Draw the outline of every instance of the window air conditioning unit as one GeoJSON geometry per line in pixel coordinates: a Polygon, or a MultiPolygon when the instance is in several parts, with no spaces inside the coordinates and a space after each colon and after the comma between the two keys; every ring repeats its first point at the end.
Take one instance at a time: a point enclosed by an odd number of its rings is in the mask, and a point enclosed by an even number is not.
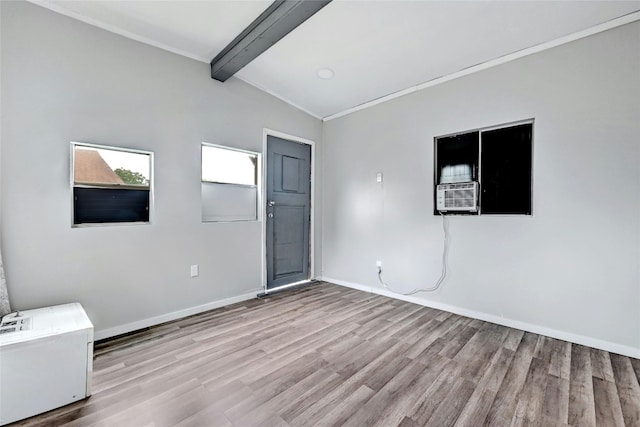
{"type": "Polygon", "coordinates": [[[437,186],[437,211],[456,211],[477,212],[478,208],[477,200],[478,200],[478,182],[468,182],[464,183],[441,184],[437,186]]]}

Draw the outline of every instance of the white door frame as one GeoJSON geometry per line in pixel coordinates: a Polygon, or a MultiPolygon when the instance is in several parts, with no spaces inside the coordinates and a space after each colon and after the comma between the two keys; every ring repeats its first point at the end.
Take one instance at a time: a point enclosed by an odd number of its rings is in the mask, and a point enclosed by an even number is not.
{"type": "Polygon", "coordinates": [[[315,142],[311,140],[267,128],[263,128],[262,182],[261,192],[263,196],[261,199],[261,207],[259,211],[263,220],[262,229],[262,285],[265,293],[270,292],[299,284],[300,282],[284,285],[274,289],[267,290],[267,271],[266,248],[266,222],[267,218],[266,213],[267,177],[267,137],[271,136],[291,141],[308,145],[311,147],[311,159],[310,163],[311,173],[310,216],[309,245],[309,280],[315,278],[315,260],[314,253],[315,231],[315,214],[314,210],[315,188],[315,142]]]}

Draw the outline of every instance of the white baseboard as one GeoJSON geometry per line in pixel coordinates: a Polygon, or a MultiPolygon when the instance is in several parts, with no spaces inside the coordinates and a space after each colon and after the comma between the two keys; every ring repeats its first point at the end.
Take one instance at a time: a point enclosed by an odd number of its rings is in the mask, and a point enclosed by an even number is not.
{"type": "Polygon", "coordinates": [[[99,330],[94,333],[94,340],[96,341],[131,332],[170,321],[175,320],[217,308],[244,301],[255,298],[257,294],[264,290],[260,288],[252,292],[237,296],[211,302],[201,305],[141,320],[105,329],[99,330]]]}
{"type": "Polygon", "coordinates": [[[558,330],[553,329],[529,323],[493,315],[424,299],[398,294],[382,289],[349,282],[328,277],[324,277],[319,280],[363,291],[409,302],[424,306],[441,310],[464,316],[493,323],[574,343],[591,347],[626,356],[640,359],[640,348],[633,347],[558,330]]]}

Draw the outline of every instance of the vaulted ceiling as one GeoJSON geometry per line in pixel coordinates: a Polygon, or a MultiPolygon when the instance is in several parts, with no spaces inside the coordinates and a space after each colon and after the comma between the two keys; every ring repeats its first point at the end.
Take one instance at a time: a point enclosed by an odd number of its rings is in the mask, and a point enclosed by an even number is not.
{"type": "MultiPolygon", "coordinates": [[[[235,76],[272,94],[320,118],[330,118],[389,95],[446,78],[527,49],[531,52],[597,26],[604,28],[613,23],[628,22],[640,19],[640,1],[476,1],[334,0],[241,70],[235,76]],[[333,79],[318,78],[318,70],[326,68],[334,71],[333,79]]],[[[48,0],[35,3],[116,33],[204,62],[209,62],[269,5],[271,1],[195,1],[183,0],[161,1],[84,1],[48,0]]]]}

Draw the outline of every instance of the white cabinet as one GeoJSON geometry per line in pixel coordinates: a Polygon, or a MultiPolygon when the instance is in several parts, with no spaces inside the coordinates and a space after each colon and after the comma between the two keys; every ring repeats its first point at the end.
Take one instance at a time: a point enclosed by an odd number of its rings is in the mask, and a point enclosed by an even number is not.
{"type": "Polygon", "coordinates": [[[79,303],[68,304],[20,312],[20,316],[14,319],[14,314],[6,315],[2,322],[0,337],[0,426],[48,411],[88,397],[91,392],[91,378],[93,362],[93,326],[79,303]],[[12,332],[12,321],[20,321],[15,324],[24,326],[12,332]]]}

